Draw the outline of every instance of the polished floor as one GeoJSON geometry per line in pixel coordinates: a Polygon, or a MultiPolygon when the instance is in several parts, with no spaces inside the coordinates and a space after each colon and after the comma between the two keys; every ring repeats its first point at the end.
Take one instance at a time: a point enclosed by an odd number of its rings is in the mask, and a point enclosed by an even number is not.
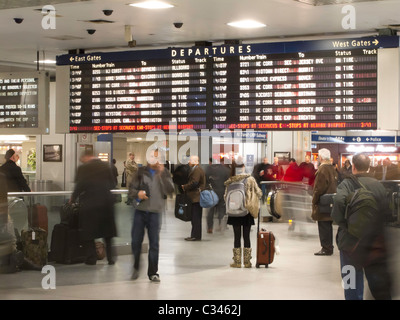
{"type": "MultiPolygon", "coordinates": [[[[320,249],[316,223],[306,222],[295,226],[295,230],[289,230],[287,222],[262,222],[260,226],[275,233],[280,251],[269,268],[255,268],[255,253],[256,225],[251,232],[253,250],[252,269],[236,269],[228,267],[232,260],[233,234],[232,228],[228,226],[226,230],[207,233],[205,215],[203,213],[203,241],[189,242],[184,240],[190,233],[190,224],[176,219],[173,214],[173,199],[168,199],[167,209],[163,216],[161,234],[159,271],[161,283],[151,283],[146,275],[147,261],[147,253],[142,253],[140,276],[136,281],[130,280],[132,269],[132,256],[128,254],[118,256],[115,265],[109,266],[106,261],[100,261],[94,266],[79,264],[71,265],[53,264],[56,270],[55,289],[43,289],[42,281],[46,275],[36,271],[24,271],[13,274],[0,274],[0,300],[80,300],[84,299],[95,300],[271,300],[343,300],[343,291],[341,284],[338,250],[331,256],[314,256],[314,252],[320,249]]],[[[393,245],[391,260],[394,286],[393,299],[399,299],[400,295],[398,291],[400,255],[398,244],[400,229],[392,227],[388,229],[393,245]]],[[[131,211],[129,207],[125,212],[127,224],[131,219],[131,211]]],[[[367,288],[364,299],[372,299],[367,288]]],[[[122,201],[119,206],[126,206],[122,201]]]]}

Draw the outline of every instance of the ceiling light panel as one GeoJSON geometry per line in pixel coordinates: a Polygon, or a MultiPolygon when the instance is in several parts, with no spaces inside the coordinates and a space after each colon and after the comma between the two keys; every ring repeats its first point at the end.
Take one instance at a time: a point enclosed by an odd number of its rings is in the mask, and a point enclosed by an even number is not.
{"type": "Polygon", "coordinates": [[[259,28],[266,27],[266,25],[262,23],[252,20],[242,20],[240,21],[236,21],[228,23],[228,25],[234,27],[239,28],[250,29],[255,28],[259,28]]]}
{"type": "Polygon", "coordinates": [[[128,4],[131,6],[148,9],[163,9],[170,8],[174,7],[174,6],[165,2],[159,1],[146,1],[138,3],[134,3],[128,4]]]}

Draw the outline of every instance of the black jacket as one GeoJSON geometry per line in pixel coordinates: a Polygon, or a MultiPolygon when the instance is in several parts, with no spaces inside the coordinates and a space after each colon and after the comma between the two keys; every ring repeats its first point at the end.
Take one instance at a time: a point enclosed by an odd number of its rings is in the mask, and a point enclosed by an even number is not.
{"type": "Polygon", "coordinates": [[[7,162],[3,164],[0,168],[0,172],[2,172],[6,177],[7,182],[8,192],[30,192],[31,190],[27,183],[27,182],[22,173],[22,171],[20,167],[16,165],[15,161],[9,160],[7,162]]]}
{"type": "Polygon", "coordinates": [[[109,238],[117,236],[114,213],[114,198],[110,191],[114,186],[114,178],[110,166],[106,163],[98,159],[94,159],[89,161],[78,167],[75,181],[76,185],[72,197],[72,201],[79,200],[80,205],[79,218],[79,226],[81,230],[81,240],[86,241],[101,238],[109,238]]]}
{"type": "MultiPolygon", "coordinates": [[[[358,188],[350,178],[346,178],[338,186],[336,195],[334,198],[334,203],[331,215],[334,222],[338,223],[337,243],[339,250],[348,250],[349,247],[352,247],[357,240],[347,232],[347,225],[345,217],[346,205],[346,199],[349,194],[358,188]]],[[[355,175],[359,180],[368,190],[372,192],[378,204],[381,216],[374,229],[374,234],[370,237],[381,238],[384,236],[384,227],[385,219],[390,213],[389,208],[389,204],[386,191],[382,184],[377,180],[368,174],[355,175]]]]}

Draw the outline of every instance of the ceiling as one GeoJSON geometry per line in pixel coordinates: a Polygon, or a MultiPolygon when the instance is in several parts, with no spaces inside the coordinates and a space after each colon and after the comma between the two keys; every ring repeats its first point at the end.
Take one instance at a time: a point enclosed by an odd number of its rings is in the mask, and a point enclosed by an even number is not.
{"type": "Polygon", "coordinates": [[[374,35],[378,34],[377,30],[390,27],[397,29],[400,25],[400,1],[396,0],[249,0],[164,0],[176,6],[168,9],[156,10],[142,9],[126,5],[140,0],[53,0],[0,0],[0,71],[15,71],[28,68],[52,70],[52,67],[34,63],[37,58],[54,60],[57,55],[65,54],[74,49],[83,49],[87,52],[102,51],[141,50],[141,49],[191,46],[198,41],[210,41],[217,45],[222,44],[224,40],[240,40],[244,43],[281,41],[304,39],[374,35]],[[268,25],[259,29],[238,29],[228,26],[228,22],[250,18],[268,25]],[[341,13],[345,4],[351,4],[354,8],[356,29],[344,29],[341,24],[347,13],[341,13]],[[55,29],[43,29],[42,24],[43,19],[49,18],[53,12],[45,10],[42,14],[43,5],[51,5],[56,9],[55,29]],[[136,42],[136,47],[130,49],[126,40],[125,26],[130,26],[132,37],[136,42]],[[113,10],[111,15],[105,15],[102,10],[113,10]],[[184,23],[180,29],[174,26],[175,22],[184,23]],[[96,30],[92,35],[88,34],[87,29],[96,30]],[[14,18],[24,19],[19,25],[14,18]]]}

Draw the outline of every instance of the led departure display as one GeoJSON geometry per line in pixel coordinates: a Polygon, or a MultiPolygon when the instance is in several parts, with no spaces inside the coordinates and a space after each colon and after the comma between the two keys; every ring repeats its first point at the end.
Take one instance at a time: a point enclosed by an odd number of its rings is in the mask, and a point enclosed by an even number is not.
{"type": "Polygon", "coordinates": [[[220,46],[219,55],[213,55],[211,49],[202,49],[203,55],[196,56],[194,49],[185,51],[182,57],[179,50],[171,50],[172,54],[167,58],[116,59],[112,61],[95,55],[70,58],[70,132],[131,132],[155,129],[169,130],[171,123],[176,123],[178,129],[246,129],[269,130],[322,130],[377,129],[377,58],[378,50],[357,48],[279,53],[263,53],[247,45],[224,55],[220,46]]]}

